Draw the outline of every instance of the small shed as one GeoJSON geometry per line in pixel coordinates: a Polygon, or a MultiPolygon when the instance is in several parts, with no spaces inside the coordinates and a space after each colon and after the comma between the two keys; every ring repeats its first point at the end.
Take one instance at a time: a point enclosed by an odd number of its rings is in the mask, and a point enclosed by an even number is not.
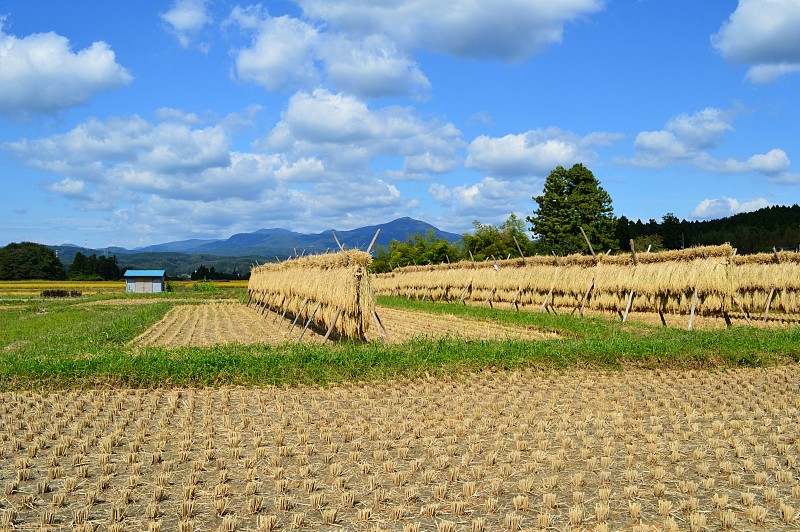
{"type": "Polygon", "coordinates": [[[165,283],[165,270],[127,270],[124,275],[126,282],[126,293],[160,293],[164,291],[165,283]]]}

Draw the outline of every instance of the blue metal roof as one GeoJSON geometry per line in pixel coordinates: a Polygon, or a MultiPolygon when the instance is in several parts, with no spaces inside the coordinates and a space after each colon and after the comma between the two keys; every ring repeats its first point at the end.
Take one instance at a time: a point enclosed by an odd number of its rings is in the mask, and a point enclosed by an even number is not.
{"type": "Polygon", "coordinates": [[[124,277],[165,277],[165,270],[128,270],[124,273],[124,277]]]}

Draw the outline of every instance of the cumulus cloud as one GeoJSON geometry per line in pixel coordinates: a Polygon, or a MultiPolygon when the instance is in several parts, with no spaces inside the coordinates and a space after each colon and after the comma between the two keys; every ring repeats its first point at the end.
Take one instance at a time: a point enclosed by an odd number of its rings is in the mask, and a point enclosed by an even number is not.
{"type": "MultiPolygon", "coordinates": [[[[274,17],[266,16],[257,23],[257,30],[250,47],[240,49],[236,54],[236,70],[239,78],[259,84],[271,91],[275,91],[287,88],[295,88],[309,84],[315,84],[319,76],[315,61],[316,48],[319,37],[316,29],[310,24],[289,16],[274,17]]],[[[234,19],[248,29],[256,22],[248,18],[257,16],[250,13],[249,17],[239,14],[234,19]]]]}
{"type": "Polygon", "coordinates": [[[321,223],[356,226],[375,220],[401,216],[417,204],[403,196],[397,186],[376,176],[366,165],[357,172],[338,172],[327,167],[328,161],[314,156],[296,157],[293,151],[244,152],[231,149],[229,135],[220,123],[195,123],[194,114],[164,108],[156,113],[158,117],[154,122],[135,115],[100,120],[91,119],[64,133],[0,144],[0,149],[17,157],[23,164],[50,172],[56,177],[44,186],[49,193],[76,203],[81,210],[106,212],[118,224],[135,223],[143,234],[156,234],[166,226],[192,226],[192,231],[216,231],[223,227],[251,230],[266,219],[277,225],[300,228],[298,220],[307,220],[305,230],[318,229],[321,223]]]}
{"type": "Polygon", "coordinates": [[[771,206],[770,202],[764,198],[759,198],[743,201],[727,197],[707,199],[702,200],[694,209],[691,216],[697,219],[711,219],[725,217],[744,212],[749,212],[771,206]]]}
{"type": "Polygon", "coordinates": [[[360,40],[354,40],[340,36],[327,36],[320,55],[324,62],[324,67],[328,81],[332,87],[364,98],[374,98],[410,95],[420,100],[426,97],[431,87],[430,82],[413,61],[397,49],[394,43],[382,35],[372,35],[360,40]]]}
{"type": "Polygon", "coordinates": [[[520,134],[510,134],[500,138],[482,135],[473,140],[469,147],[465,165],[470,168],[474,168],[494,177],[507,178],[548,174],[556,165],[569,166],[575,163],[589,163],[597,159],[596,148],[603,146],[608,146],[623,137],[619,134],[597,132],[581,137],[571,132],[552,127],[550,128],[533,130],[520,134]]]}
{"type": "Polygon", "coordinates": [[[40,114],[50,114],[87,102],[99,92],[116,88],[129,84],[133,78],[127,70],[116,62],[115,54],[109,45],[104,42],[95,42],[89,47],[77,52],[71,50],[68,39],[53,32],[34,34],[21,38],[3,32],[3,19],[0,17],[0,115],[15,117],[40,114]]]}
{"type": "Polygon", "coordinates": [[[634,166],[649,167],[664,167],[677,164],[687,164],[704,171],[722,174],[729,174],[753,172],[763,174],[772,179],[778,179],[789,169],[790,161],[784,150],[776,148],[762,154],[755,154],[743,159],[726,158],[722,159],[712,156],[709,151],[719,147],[723,142],[725,133],[733,131],[732,121],[736,113],[712,108],[708,108],[690,115],[684,113],[669,121],[663,130],[639,132],[634,142],[635,154],[628,162],[634,166]]]}
{"type": "Polygon", "coordinates": [[[393,179],[418,178],[452,170],[460,163],[461,132],[450,123],[421,120],[407,107],[391,106],[372,109],[364,102],[350,95],[334,93],[321,88],[311,92],[300,92],[292,96],[280,121],[262,143],[265,148],[283,154],[291,161],[314,157],[321,160],[329,172],[366,172],[379,157],[397,158],[402,163],[389,174],[393,179]]]}
{"type": "Polygon", "coordinates": [[[205,0],[176,0],[172,8],[159,16],[168,24],[171,30],[177,37],[181,46],[185,48],[189,47],[200,32],[202,28],[211,22],[211,18],[207,11],[205,0]]]}
{"type": "Polygon", "coordinates": [[[478,217],[485,223],[498,223],[505,219],[512,212],[518,213],[525,212],[529,207],[531,198],[541,191],[543,180],[539,179],[516,181],[503,180],[490,177],[485,177],[478,182],[471,184],[465,184],[449,187],[441,183],[434,183],[430,185],[428,191],[432,199],[444,208],[449,227],[465,227],[478,217]]]}
{"type": "Polygon", "coordinates": [[[456,0],[448,2],[433,0],[403,0],[389,3],[366,0],[299,0],[306,17],[326,23],[332,30],[353,35],[387,35],[406,49],[426,49],[461,57],[510,61],[524,60],[552,45],[561,42],[565,24],[601,10],[606,2],[602,0],[561,0],[557,2],[546,0],[456,0]]]}
{"type": "Polygon", "coordinates": [[[479,0],[460,0],[444,3],[427,0],[406,0],[389,4],[361,0],[352,2],[311,0],[300,2],[304,17],[272,17],[262,6],[234,7],[224,25],[235,25],[253,37],[250,45],[235,51],[238,78],[259,84],[272,91],[324,82],[333,89],[364,98],[378,98],[407,96],[422,100],[429,96],[431,83],[413,59],[413,54],[421,50],[438,52],[466,58],[508,61],[522,61],[561,40],[565,24],[602,9],[605,0],[562,0],[556,3],[545,0],[479,0]]]}
{"type": "Polygon", "coordinates": [[[800,25],[800,0],[740,0],[736,9],[712,38],[712,43],[725,59],[738,64],[752,65],[747,74],[747,78],[756,83],[768,83],[780,76],[790,73],[800,71],[800,34],[797,30],[800,25]]]}

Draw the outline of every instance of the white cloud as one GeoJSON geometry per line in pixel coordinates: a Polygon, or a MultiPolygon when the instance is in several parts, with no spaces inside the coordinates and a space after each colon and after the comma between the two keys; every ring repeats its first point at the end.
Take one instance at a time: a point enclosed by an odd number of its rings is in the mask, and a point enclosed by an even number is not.
{"type": "MultiPolygon", "coordinates": [[[[50,193],[76,203],[81,210],[105,212],[119,224],[134,223],[145,233],[161,234],[163,227],[191,227],[191,231],[218,231],[220,227],[249,230],[269,219],[271,224],[314,230],[325,224],[353,227],[374,221],[403,215],[418,204],[404,197],[396,186],[375,176],[366,165],[355,172],[329,171],[325,160],[314,157],[295,157],[294,152],[249,153],[231,150],[225,129],[219,124],[186,124],[189,113],[162,110],[157,113],[163,121],[151,122],[135,115],[104,120],[89,120],[64,133],[0,144],[0,149],[16,156],[24,164],[50,172],[56,177],[44,187],[50,193]]],[[[424,130],[425,124],[418,122],[417,126],[424,130]]]]}
{"type": "Polygon", "coordinates": [[[800,34],[797,30],[800,25],[800,0],[740,0],[736,9],[713,37],[711,41],[724,58],[735,63],[753,65],[746,76],[752,81],[758,83],[767,83],[784,74],[800,71],[800,34]]]}
{"type": "Polygon", "coordinates": [[[387,168],[394,179],[418,178],[452,170],[460,163],[461,133],[453,124],[420,120],[409,108],[394,106],[372,109],[362,101],[352,96],[333,93],[323,89],[318,89],[310,93],[300,92],[292,96],[280,121],[263,142],[264,148],[284,154],[289,162],[311,157],[321,160],[330,173],[368,172],[371,165],[380,157],[399,159],[401,168],[387,168]]]}
{"type": "Polygon", "coordinates": [[[172,8],[159,16],[168,24],[178,39],[181,46],[187,48],[197,36],[204,26],[210,23],[212,20],[206,9],[206,4],[205,0],[176,0],[172,8]]]}
{"type": "Polygon", "coordinates": [[[20,39],[3,31],[3,19],[0,17],[0,115],[16,117],[34,114],[51,114],[86,102],[100,92],[129,84],[133,78],[127,70],[116,62],[113,50],[105,42],[95,42],[89,47],[74,53],[70,48],[69,40],[53,32],[29,35],[20,39]]]}
{"type": "Polygon", "coordinates": [[[609,145],[622,137],[622,135],[607,133],[592,133],[582,138],[570,132],[552,127],[550,128],[533,130],[520,134],[510,134],[499,138],[482,135],[473,140],[468,149],[468,154],[465,165],[470,168],[475,168],[489,175],[505,178],[548,174],[557,165],[568,166],[577,163],[589,163],[597,159],[596,147],[609,145]]]}
{"type": "Polygon", "coordinates": [[[773,179],[786,173],[790,164],[789,158],[783,150],[775,148],[763,154],[755,154],[743,159],[726,158],[722,160],[711,155],[709,151],[718,147],[723,143],[725,133],[733,131],[731,122],[736,113],[712,108],[708,108],[690,115],[684,113],[669,121],[663,130],[639,132],[634,142],[635,155],[627,162],[635,166],[656,168],[680,164],[688,164],[704,171],[722,174],[730,174],[754,172],[766,175],[773,179]]]}
{"type": "Polygon", "coordinates": [[[332,30],[355,35],[385,35],[397,42],[405,49],[427,49],[452,55],[480,59],[497,59],[505,61],[521,61],[561,41],[565,24],[601,10],[606,2],[599,0],[562,0],[555,2],[548,0],[455,0],[448,2],[433,0],[404,0],[393,2],[375,2],[371,0],[299,0],[306,17],[326,23],[332,30]]]}
{"type": "Polygon", "coordinates": [[[444,207],[449,226],[464,227],[470,225],[473,220],[478,219],[485,223],[498,223],[507,218],[509,214],[523,212],[530,206],[531,198],[541,191],[543,179],[512,181],[502,180],[491,177],[485,177],[480,181],[470,185],[466,184],[449,187],[440,183],[433,183],[428,189],[432,199],[444,207]]]}
{"type": "Polygon", "coordinates": [[[697,219],[711,219],[725,217],[744,212],[749,212],[771,206],[770,202],[764,198],[760,198],[744,201],[740,201],[733,198],[724,197],[712,199],[704,199],[694,209],[691,216],[697,219]]]}
{"type": "Polygon", "coordinates": [[[413,61],[397,50],[393,42],[381,35],[371,35],[358,42],[339,36],[327,36],[320,55],[324,62],[328,81],[335,88],[365,98],[375,98],[412,95],[419,99],[425,98],[430,90],[430,82],[413,61]]]}
{"type": "Polygon", "coordinates": [[[409,96],[416,99],[427,99],[432,86],[412,57],[419,50],[440,52],[462,57],[508,61],[522,61],[561,40],[564,24],[603,9],[604,0],[561,0],[556,3],[546,0],[461,0],[445,3],[428,0],[403,0],[389,4],[362,0],[352,1],[300,1],[304,16],[300,18],[290,16],[272,17],[263,6],[234,7],[224,25],[234,24],[247,33],[253,34],[251,45],[236,51],[236,72],[240,79],[256,83],[272,91],[288,88],[301,88],[323,82],[330,88],[363,98],[375,98],[409,96]]]}
{"type": "MultiPolygon", "coordinates": [[[[319,76],[315,62],[315,50],[319,38],[316,28],[298,19],[286,16],[274,17],[267,16],[260,21],[251,46],[240,50],[236,54],[236,68],[239,78],[256,83],[272,91],[303,86],[316,83],[319,76]]],[[[250,25],[255,23],[250,18],[239,15],[234,20],[244,23],[243,29],[251,29],[250,25]]]]}

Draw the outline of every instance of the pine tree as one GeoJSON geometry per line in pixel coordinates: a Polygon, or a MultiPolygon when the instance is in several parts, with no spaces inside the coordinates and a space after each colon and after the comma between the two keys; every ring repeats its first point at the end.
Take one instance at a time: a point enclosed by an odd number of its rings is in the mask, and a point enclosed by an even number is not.
{"type": "Polygon", "coordinates": [[[588,247],[579,229],[583,228],[593,247],[597,251],[610,249],[618,250],[618,243],[615,233],[617,224],[611,203],[611,197],[602,187],[591,171],[581,164],[576,164],[568,170],[561,166],[556,167],[546,179],[542,195],[533,198],[538,206],[527,218],[542,250],[563,255],[574,253],[588,253],[588,247]]]}

